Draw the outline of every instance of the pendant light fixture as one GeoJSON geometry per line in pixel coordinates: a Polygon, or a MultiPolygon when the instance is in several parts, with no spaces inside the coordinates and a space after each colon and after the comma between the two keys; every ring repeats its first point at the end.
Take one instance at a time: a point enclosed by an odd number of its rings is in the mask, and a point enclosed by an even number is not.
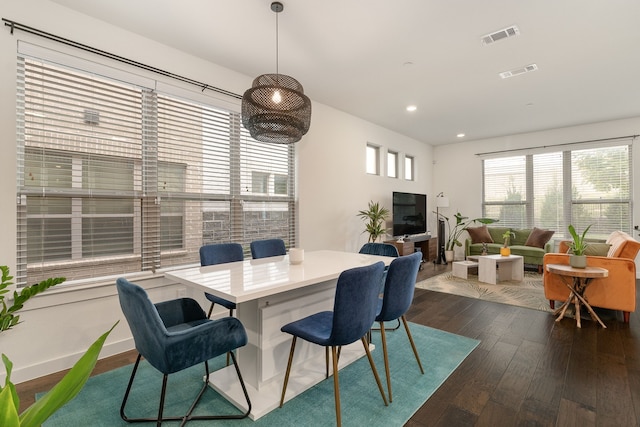
{"type": "Polygon", "coordinates": [[[295,79],[287,75],[280,74],[278,67],[278,15],[284,8],[282,2],[273,2],[270,9],[276,13],[276,74],[263,74],[254,79],[252,87],[245,92],[242,98],[242,124],[256,140],[270,143],[289,144],[299,141],[309,130],[311,114],[311,101],[304,93],[302,85],[295,79]]]}

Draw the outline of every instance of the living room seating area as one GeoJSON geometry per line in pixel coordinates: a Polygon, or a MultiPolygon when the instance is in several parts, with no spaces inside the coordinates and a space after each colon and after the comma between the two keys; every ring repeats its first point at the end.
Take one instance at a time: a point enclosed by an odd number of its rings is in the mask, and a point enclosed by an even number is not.
{"type": "Polygon", "coordinates": [[[486,246],[487,255],[500,254],[500,249],[503,245],[503,236],[508,230],[512,232],[508,245],[512,253],[510,254],[524,256],[524,265],[536,265],[540,271],[543,264],[543,258],[545,254],[552,251],[554,243],[550,240],[554,233],[552,230],[546,230],[534,227],[533,229],[519,229],[508,227],[488,227],[485,225],[478,227],[470,227],[466,229],[470,236],[465,241],[465,256],[481,255],[483,251],[483,246],[486,246]]]}
{"type": "MultiPolygon", "coordinates": [[[[584,296],[592,306],[614,310],[619,310],[623,312],[624,323],[629,323],[630,313],[635,311],[636,305],[636,267],[634,261],[640,249],[640,243],[627,234],[621,231],[615,231],[603,242],[593,242],[587,247],[591,249],[587,256],[587,266],[604,268],[608,270],[608,277],[604,278],[593,279],[586,291],[584,296]]],[[[564,301],[568,298],[570,290],[559,275],[546,273],[546,266],[543,281],[545,296],[549,301],[551,309],[555,307],[555,301],[564,301]]],[[[544,255],[543,266],[550,264],[569,264],[568,242],[560,241],[558,253],[548,253],[544,255]]]]}

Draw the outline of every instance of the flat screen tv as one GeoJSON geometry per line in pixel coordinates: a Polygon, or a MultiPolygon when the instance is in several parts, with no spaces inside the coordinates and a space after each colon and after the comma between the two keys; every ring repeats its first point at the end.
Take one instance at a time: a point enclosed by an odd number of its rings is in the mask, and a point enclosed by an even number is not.
{"type": "Polygon", "coordinates": [[[405,235],[424,234],[427,230],[427,196],[423,194],[399,192],[393,192],[392,208],[393,224],[393,236],[399,237],[405,235]]]}

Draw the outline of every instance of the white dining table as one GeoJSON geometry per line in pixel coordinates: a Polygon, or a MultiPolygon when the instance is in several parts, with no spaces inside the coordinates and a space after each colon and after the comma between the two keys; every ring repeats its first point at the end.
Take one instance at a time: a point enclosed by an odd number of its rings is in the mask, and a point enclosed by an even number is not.
{"type": "MultiPolygon", "coordinates": [[[[170,271],[165,273],[165,278],[180,284],[227,299],[237,304],[236,315],[247,331],[248,345],[237,349],[236,356],[252,402],[251,418],[255,420],[278,407],[292,336],[279,331],[283,325],[320,311],[332,309],[336,283],[341,272],[352,268],[366,266],[382,260],[387,266],[394,258],[388,257],[338,251],[305,251],[303,263],[290,265],[288,255],[170,271]]],[[[325,379],[325,353],[322,347],[301,341],[297,346],[287,392],[286,401],[325,379]]],[[[211,373],[210,385],[241,410],[245,406],[243,394],[233,366],[229,366],[211,373]]],[[[365,354],[360,341],[342,348],[340,358],[340,369],[365,354]]]]}

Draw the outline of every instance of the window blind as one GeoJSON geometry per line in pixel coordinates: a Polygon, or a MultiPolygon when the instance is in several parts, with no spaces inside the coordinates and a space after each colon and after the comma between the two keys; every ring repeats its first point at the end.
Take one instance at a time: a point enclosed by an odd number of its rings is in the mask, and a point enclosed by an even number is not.
{"type": "Polygon", "coordinates": [[[614,230],[631,231],[631,144],[618,145],[575,147],[571,150],[553,151],[483,160],[483,216],[499,219],[501,225],[522,228],[536,227],[555,230],[558,238],[568,238],[568,225],[572,223],[580,233],[590,226],[589,238],[605,238],[614,230]]]}
{"type": "Polygon", "coordinates": [[[18,207],[17,284],[22,285],[54,276],[63,276],[70,280],[125,274],[199,262],[198,249],[204,243],[239,241],[248,250],[250,240],[272,237],[282,238],[289,247],[295,245],[295,146],[272,145],[254,141],[241,127],[238,112],[133,84],[31,58],[18,57],[18,207]]]}

